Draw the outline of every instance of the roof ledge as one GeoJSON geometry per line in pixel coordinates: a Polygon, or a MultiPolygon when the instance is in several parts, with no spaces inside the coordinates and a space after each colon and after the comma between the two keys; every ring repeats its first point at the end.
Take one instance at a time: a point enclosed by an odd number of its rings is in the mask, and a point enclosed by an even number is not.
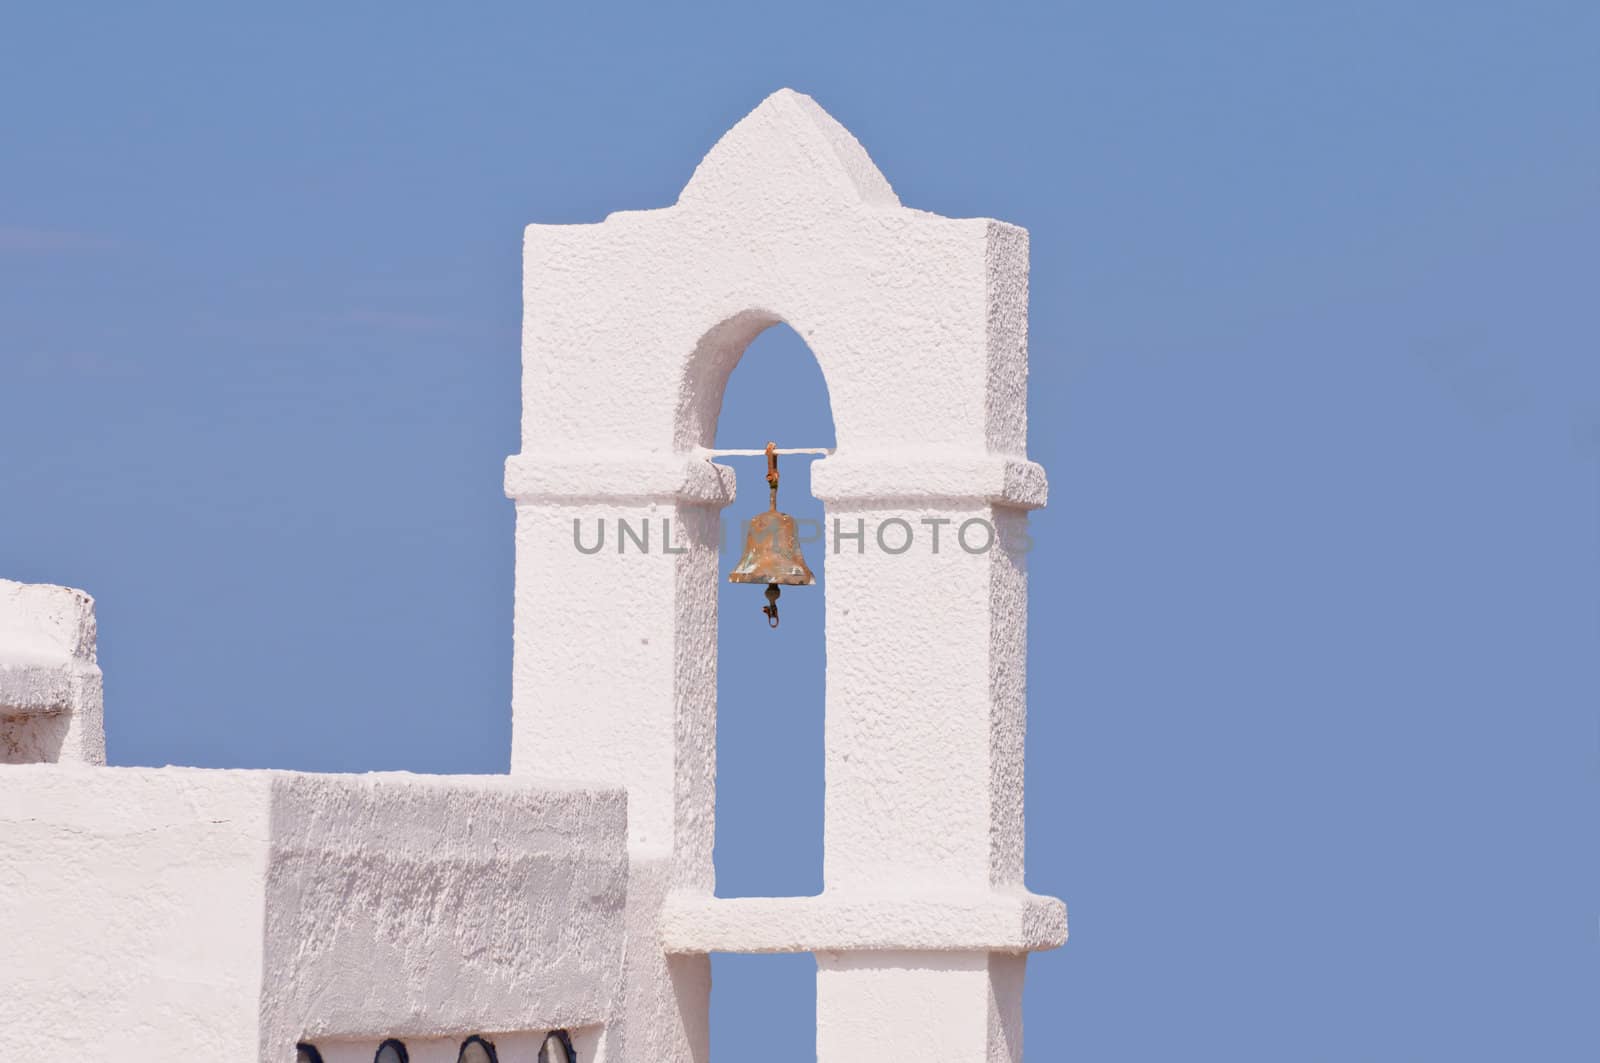
{"type": "Polygon", "coordinates": [[[665,900],[660,919],[660,935],[664,950],[670,953],[766,953],[856,951],[990,951],[1020,953],[1053,949],[1063,944],[1067,936],[1066,908],[1060,900],[1019,890],[1000,890],[920,896],[830,893],[807,897],[720,898],[698,894],[674,893],[665,900]]]}

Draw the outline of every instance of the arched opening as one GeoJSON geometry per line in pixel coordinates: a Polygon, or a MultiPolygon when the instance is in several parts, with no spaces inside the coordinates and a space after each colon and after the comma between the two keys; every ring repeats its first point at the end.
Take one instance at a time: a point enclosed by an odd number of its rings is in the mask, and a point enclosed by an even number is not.
{"type": "Polygon", "coordinates": [[[473,1035],[463,1041],[459,1050],[456,1063],[499,1063],[498,1056],[494,1044],[479,1035],[473,1035]]]}
{"type": "Polygon", "coordinates": [[[537,1059],[537,1063],[578,1063],[570,1035],[564,1030],[557,1030],[549,1033],[542,1042],[537,1059]]]}
{"type": "Polygon", "coordinates": [[[391,1038],[383,1042],[379,1047],[374,1058],[374,1063],[409,1063],[409,1053],[404,1043],[397,1039],[391,1038]]]}
{"type": "MultiPolygon", "coordinates": [[[[761,585],[728,583],[727,576],[740,557],[745,522],[768,506],[763,457],[722,457],[738,474],[738,501],[725,512],[719,567],[716,865],[718,896],[792,896],[818,893],[822,887],[824,637],[825,551],[822,504],[810,493],[811,457],[781,456],[778,508],[796,518],[806,559],[817,579],[816,586],[788,588],[781,598],[781,627],[771,630],[761,612],[764,601],[761,585]]],[[[714,436],[717,449],[758,449],[771,439],[782,447],[832,446],[834,433],[826,386],[812,353],[793,330],[780,323],[754,338],[729,378],[714,436]]]]}
{"type": "MultiPolygon", "coordinates": [[[[812,456],[781,456],[778,509],[797,518],[804,558],[817,579],[816,586],[783,588],[780,626],[773,631],[762,614],[764,586],[728,583],[728,572],[740,560],[745,522],[767,507],[766,462],[760,457],[718,457],[737,471],[739,500],[724,512],[719,571],[716,835],[715,863],[718,896],[788,896],[816,894],[822,889],[824,794],[824,607],[826,556],[822,506],[810,490],[812,456]]],[[[827,387],[817,361],[797,332],[779,323],[756,334],[727,378],[720,415],[711,426],[716,449],[760,449],[771,439],[783,447],[832,447],[836,438],[827,387]]],[[[712,1058],[763,1058],[775,1043],[813,1043],[816,965],[810,955],[718,955],[713,956],[712,1058]]]]}

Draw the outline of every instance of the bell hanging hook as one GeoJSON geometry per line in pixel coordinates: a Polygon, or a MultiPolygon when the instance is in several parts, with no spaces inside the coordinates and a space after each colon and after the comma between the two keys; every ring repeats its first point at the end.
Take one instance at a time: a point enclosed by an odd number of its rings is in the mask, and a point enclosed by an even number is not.
{"type": "Polygon", "coordinates": [[[769,486],[769,510],[773,512],[777,511],[776,502],[779,483],[778,460],[775,442],[769,441],[766,445],[765,449],[768,465],[768,469],[766,478],[769,486]]]}

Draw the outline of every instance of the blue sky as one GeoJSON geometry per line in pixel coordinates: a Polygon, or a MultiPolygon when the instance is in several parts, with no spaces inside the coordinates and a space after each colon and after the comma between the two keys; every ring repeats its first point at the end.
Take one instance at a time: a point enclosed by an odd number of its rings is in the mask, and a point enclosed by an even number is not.
{"type": "MultiPolygon", "coordinates": [[[[520,228],[669,203],[716,136],[778,86],[810,93],[858,136],[908,205],[954,216],[991,215],[1029,227],[1033,249],[1030,455],[1049,469],[1053,501],[1034,521],[1028,805],[1030,885],[1069,901],[1073,941],[1031,961],[1026,1029],[1031,1060],[1587,1060],[1595,1047],[1600,559],[1600,299],[1600,9],[1585,3],[1218,3],[1203,5],[490,5],[430,10],[389,5],[36,5],[7,11],[0,48],[0,575],[87,587],[98,599],[112,761],[336,770],[503,771],[508,761],[512,509],[501,493],[501,459],[517,449],[520,228]]],[[[751,622],[748,588],[724,588],[718,866],[722,893],[809,893],[821,883],[821,598],[787,594],[782,642],[751,622]],[[795,677],[773,695],[760,680],[774,666],[795,677]]],[[[812,962],[804,957],[718,958],[714,1048],[723,1061],[811,1059],[812,962]]],[[[820,374],[794,335],[774,330],[734,373],[718,438],[724,446],[827,443],[832,431],[820,374]],[[758,397],[781,387],[792,401],[772,411],[758,397]]],[[[789,463],[784,502],[805,516],[804,472],[789,463]]],[[[760,497],[759,463],[742,463],[742,498],[760,497]]]]}

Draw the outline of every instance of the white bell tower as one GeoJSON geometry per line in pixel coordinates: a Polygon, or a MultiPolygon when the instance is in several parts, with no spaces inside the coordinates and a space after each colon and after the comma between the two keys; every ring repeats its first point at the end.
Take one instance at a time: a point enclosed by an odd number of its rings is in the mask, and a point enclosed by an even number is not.
{"type": "Polygon", "coordinates": [[[604,1058],[639,1063],[706,1063],[710,952],[809,951],[818,956],[817,1057],[827,1063],[940,1060],[1019,1061],[1025,955],[1066,940],[1065,906],[1023,886],[1027,511],[1045,503],[1044,471],[1026,459],[1028,234],[998,220],[945,218],[904,207],[856,140],[810,98],[785,89],[770,97],[718,141],[671,208],[615,213],[596,225],[529,226],[525,239],[522,452],[507,460],[506,492],[517,504],[513,772],[625,784],[629,799],[626,976],[622,1020],[605,1031],[604,1058]],[[825,891],[814,897],[720,899],[713,892],[719,510],[734,500],[734,473],[708,459],[726,380],[752,338],[779,321],[794,327],[815,354],[831,394],[838,448],[812,471],[830,528],[863,535],[827,558],[825,891]],[[574,525],[598,522],[669,527],[673,550],[578,550],[574,525]]]}

